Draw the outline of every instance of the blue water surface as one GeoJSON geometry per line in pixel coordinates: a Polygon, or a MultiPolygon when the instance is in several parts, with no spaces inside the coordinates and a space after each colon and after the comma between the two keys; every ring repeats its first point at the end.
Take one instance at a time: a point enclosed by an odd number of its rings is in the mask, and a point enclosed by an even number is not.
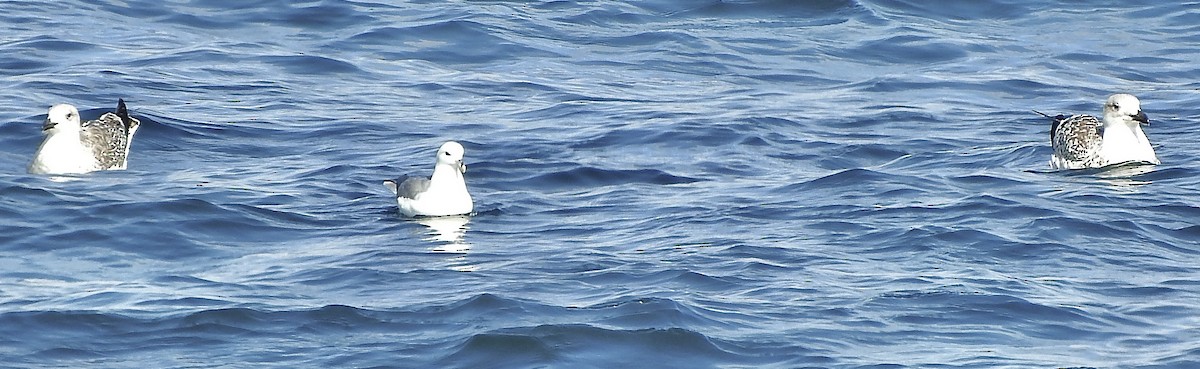
{"type": "Polygon", "coordinates": [[[1200,181],[1198,141],[1189,134],[1200,120],[1200,8],[1195,2],[1087,1],[1057,4],[1028,0],[945,2],[896,0],[506,1],[62,1],[0,1],[0,348],[0,363],[12,367],[115,368],[368,367],[439,368],[1200,368],[1200,181]],[[1140,96],[1161,166],[1049,172],[1048,122],[1034,113],[1098,113],[1105,96],[1120,91],[1140,96]],[[142,121],[127,169],[62,178],[26,174],[49,105],[70,102],[92,117],[111,110],[120,97],[142,121]],[[464,143],[475,215],[415,220],[402,218],[382,179],[431,171],[436,148],[447,139],[464,143]]]}

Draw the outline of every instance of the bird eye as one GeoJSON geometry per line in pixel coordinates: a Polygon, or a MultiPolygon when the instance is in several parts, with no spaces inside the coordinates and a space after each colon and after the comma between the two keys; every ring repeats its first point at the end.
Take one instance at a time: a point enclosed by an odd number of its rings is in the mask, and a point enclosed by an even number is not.
{"type": "Polygon", "coordinates": [[[1114,110],[1120,110],[1119,105],[1117,103],[1113,103],[1112,106],[1114,110]]]}
{"type": "Polygon", "coordinates": [[[445,156],[449,156],[452,155],[448,152],[443,152],[445,156]]]}

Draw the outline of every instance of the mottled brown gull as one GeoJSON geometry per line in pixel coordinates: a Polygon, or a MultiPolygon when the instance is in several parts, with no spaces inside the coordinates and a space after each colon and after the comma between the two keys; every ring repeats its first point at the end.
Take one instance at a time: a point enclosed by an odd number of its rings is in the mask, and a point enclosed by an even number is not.
{"type": "Polygon", "coordinates": [[[100,170],[126,169],[128,162],[128,155],[133,136],[140,125],[139,121],[129,115],[122,98],[115,112],[107,112],[97,119],[81,123],[78,110],[70,104],[61,104],[51,107],[42,128],[45,137],[28,168],[29,173],[42,174],[77,174],[100,170]]]}
{"type": "Polygon", "coordinates": [[[1061,115],[1053,117],[1040,113],[1052,120],[1050,133],[1052,146],[1054,151],[1050,160],[1050,166],[1055,169],[1072,169],[1097,168],[1115,164],[1138,162],[1152,164],[1161,164],[1141,126],[1149,124],[1149,120],[1140,107],[1140,102],[1135,96],[1127,94],[1115,94],[1108,98],[1103,108],[1103,121],[1093,116],[1084,114],[1068,116],[1061,115]]]}

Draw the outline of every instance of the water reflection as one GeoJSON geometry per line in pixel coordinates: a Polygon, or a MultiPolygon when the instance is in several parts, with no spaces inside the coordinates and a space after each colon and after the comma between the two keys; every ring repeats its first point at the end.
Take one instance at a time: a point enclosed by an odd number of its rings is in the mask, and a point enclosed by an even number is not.
{"type": "Polygon", "coordinates": [[[1101,180],[1111,185],[1118,187],[1133,187],[1151,184],[1151,181],[1134,178],[1142,175],[1153,172],[1156,166],[1148,163],[1130,163],[1110,167],[1106,167],[1096,174],[1101,180]]]}
{"type": "Polygon", "coordinates": [[[470,244],[465,241],[465,236],[470,218],[469,216],[464,215],[462,216],[451,216],[439,217],[417,218],[417,222],[429,228],[426,234],[428,236],[422,239],[441,243],[432,250],[438,252],[463,253],[470,251],[470,244]]]}
{"type": "Polygon", "coordinates": [[[78,176],[56,175],[52,175],[47,177],[47,179],[53,182],[63,183],[83,180],[83,178],[78,176]]]}

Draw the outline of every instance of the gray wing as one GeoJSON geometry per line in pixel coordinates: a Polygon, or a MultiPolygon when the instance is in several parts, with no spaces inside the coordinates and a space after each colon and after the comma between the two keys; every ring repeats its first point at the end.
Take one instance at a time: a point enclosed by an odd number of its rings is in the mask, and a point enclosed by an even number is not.
{"type": "Polygon", "coordinates": [[[1100,158],[1099,153],[1102,141],[1102,123],[1096,118],[1089,115],[1075,115],[1066,118],[1054,117],[1051,129],[1051,143],[1056,156],[1071,162],[1081,162],[1089,165],[1096,164],[1100,158]]]}
{"type": "Polygon", "coordinates": [[[416,196],[426,191],[429,187],[430,183],[430,179],[421,177],[403,176],[396,179],[384,181],[384,185],[394,192],[398,198],[402,198],[415,199],[416,196]]]}
{"type": "Polygon", "coordinates": [[[133,134],[140,125],[140,121],[129,116],[122,98],[118,103],[117,112],[109,112],[104,114],[96,120],[85,122],[82,126],[81,141],[91,149],[101,169],[123,168],[126,166],[128,153],[133,134]]]}

